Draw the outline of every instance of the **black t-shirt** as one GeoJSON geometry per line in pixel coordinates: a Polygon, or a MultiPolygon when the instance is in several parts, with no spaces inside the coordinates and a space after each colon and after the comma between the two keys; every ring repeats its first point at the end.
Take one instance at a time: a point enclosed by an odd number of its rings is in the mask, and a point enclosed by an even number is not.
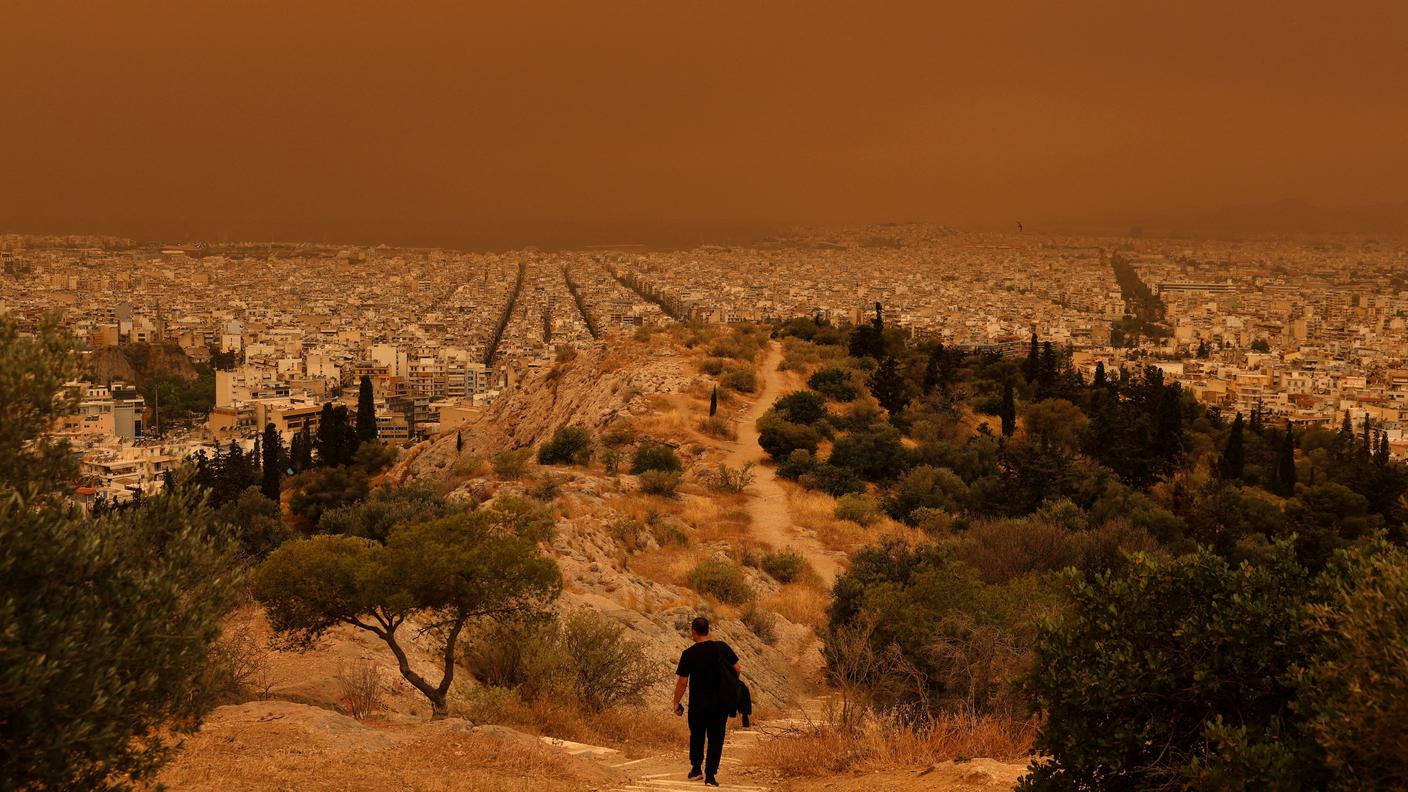
{"type": "MultiPolygon", "coordinates": [[[[721,641],[709,640],[696,643],[683,651],[678,664],[676,674],[681,677],[689,677],[688,695],[690,714],[719,713],[719,690],[724,681],[722,670],[726,667],[730,669],[740,660],[733,649],[721,641]]],[[[729,673],[728,683],[736,685],[736,677],[729,673]]]]}

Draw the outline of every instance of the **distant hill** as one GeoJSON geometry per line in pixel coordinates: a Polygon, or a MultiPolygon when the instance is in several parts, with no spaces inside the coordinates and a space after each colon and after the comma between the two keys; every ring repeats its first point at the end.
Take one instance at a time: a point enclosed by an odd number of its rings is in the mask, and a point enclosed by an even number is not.
{"type": "Polygon", "coordinates": [[[1345,207],[1325,207],[1299,199],[1285,199],[1279,201],[1233,205],[1214,210],[1140,217],[1108,218],[1073,222],[1069,226],[1076,230],[1123,234],[1135,228],[1150,236],[1218,235],[1247,236],[1277,235],[1372,234],[1408,234],[1408,202],[1386,203],[1345,207]]]}

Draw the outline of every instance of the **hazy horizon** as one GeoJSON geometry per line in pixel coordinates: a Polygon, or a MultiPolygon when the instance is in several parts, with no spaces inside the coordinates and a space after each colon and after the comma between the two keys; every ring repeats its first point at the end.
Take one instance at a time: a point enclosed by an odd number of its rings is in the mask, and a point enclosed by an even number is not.
{"type": "Polygon", "coordinates": [[[1273,230],[1310,223],[1322,230],[1408,230],[1408,52],[1398,41],[1408,10],[1399,4],[1187,3],[1155,11],[1113,3],[946,8],[923,2],[715,4],[706,8],[625,1],[605,8],[546,1],[496,5],[236,2],[214,7],[170,1],[78,7],[20,0],[0,9],[0,24],[11,33],[0,66],[11,78],[0,89],[9,122],[0,127],[0,230],[33,233],[102,233],[146,239],[289,239],[473,248],[621,243],[686,244],[750,236],[787,226],[927,221],[978,230],[1075,230],[1136,224],[1217,231],[1228,211],[1298,201],[1320,208],[1311,213],[1284,207],[1280,219],[1244,212],[1273,230]]]}

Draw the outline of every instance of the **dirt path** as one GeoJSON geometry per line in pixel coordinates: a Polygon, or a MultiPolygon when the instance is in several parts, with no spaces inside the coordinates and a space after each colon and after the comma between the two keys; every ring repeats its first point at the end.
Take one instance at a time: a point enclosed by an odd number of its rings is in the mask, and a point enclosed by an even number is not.
{"type": "Polygon", "coordinates": [[[772,342],[765,360],[762,387],[753,405],[738,418],[737,438],[727,456],[727,463],[735,469],[750,461],[756,465],[748,506],[752,521],[750,529],[755,539],[778,549],[789,548],[803,554],[829,589],[841,568],[837,557],[812,536],[801,533],[791,518],[786,493],[778,482],[774,469],[764,464],[765,455],[758,443],[759,434],[754,424],[783,393],[786,386],[784,373],[777,369],[783,357],[780,345],[772,342]]]}

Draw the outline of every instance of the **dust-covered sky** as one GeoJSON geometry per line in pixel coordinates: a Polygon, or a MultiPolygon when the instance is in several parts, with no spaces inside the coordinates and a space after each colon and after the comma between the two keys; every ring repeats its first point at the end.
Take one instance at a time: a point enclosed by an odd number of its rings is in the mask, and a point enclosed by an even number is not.
{"type": "Polygon", "coordinates": [[[1065,2],[545,0],[3,0],[0,21],[0,231],[117,233],[152,238],[332,239],[473,246],[555,237],[621,242],[664,229],[718,229],[788,223],[926,220],[975,227],[1195,212],[1293,197],[1329,207],[1408,201],[1408,3],[1278,0],[1065,2]]]}

